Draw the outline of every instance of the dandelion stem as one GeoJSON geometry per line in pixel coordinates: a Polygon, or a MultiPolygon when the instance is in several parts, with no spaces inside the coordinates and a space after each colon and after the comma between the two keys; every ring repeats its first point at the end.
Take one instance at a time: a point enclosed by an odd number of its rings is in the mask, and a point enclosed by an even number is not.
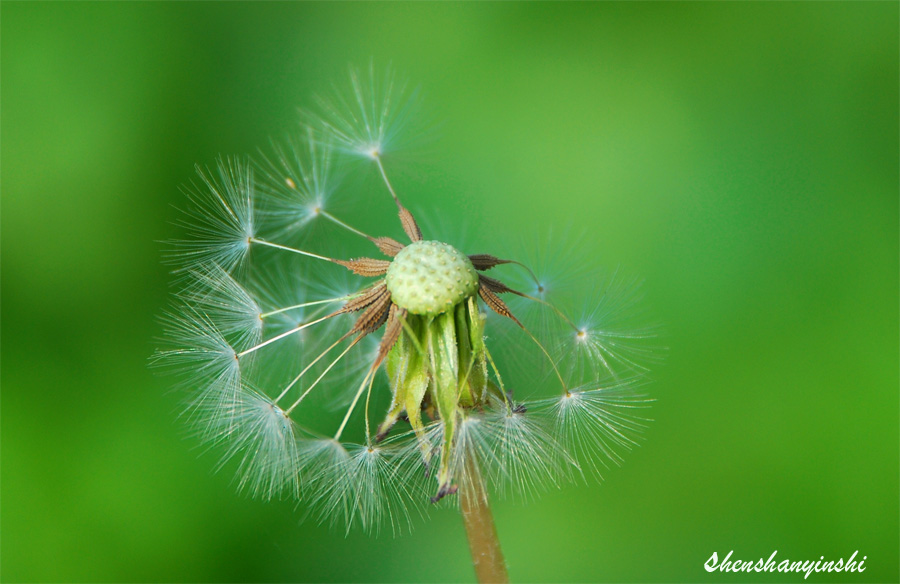
{"type": "Polygon", "coordinates": [[[495,583],[500,584],[509,582],[507,570],[487,496],[480,474],[475,467],[477,463],[469,458],[466,464],[470,467],[465,474],[470,478],[468,485],[463,485],[459,492],[461,510],[476,576],[479,583],[495,583]]]}
{"type": "Polygon", "coordinates": [[[330,262],[335,262],[334,258],[330,258],[309,252],[270,242],[252,237],[247,240],[252,243],[254,243],[279,249],[322,260],[330,262]]]}
{"type": "Polygon", "coordinates": [[[396,193],[389,180],[385,170],[382,163],[381,157],[379,153],[375,153],[373,157],[378,167],[382,177],[390,193],[398,207],[401,211],[403,208],[396,193]]]}

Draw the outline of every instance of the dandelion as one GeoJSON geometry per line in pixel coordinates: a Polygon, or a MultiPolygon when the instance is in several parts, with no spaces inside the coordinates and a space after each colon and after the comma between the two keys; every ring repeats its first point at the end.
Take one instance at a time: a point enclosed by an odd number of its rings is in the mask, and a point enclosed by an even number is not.
{"type": "Polygon", "coordinates": [[[549,282],[542,269],[554,260],[545,256],[534,269],[524,260],[479,251],[466,253],[422,230],[388,177],[386,157],[409,119],[401,107],[410,98],[390,75],[378,84],[372,69],[368,77],[352,74],[350,97],[329,103],[296,140],[277,147],[256,166],[243,159],[222,159],[214,172],[198,169],[199,181],[189,189],[184,221],[187,238],[175,242],[168,259],[176,264],[179,289],[174,306],[163,318],[167,339],[154,360],[172,368],[188,392],[187,415],[201,439],[223,451],[221,464],[236,467],[238,488],[262,498],[291,497],[304,501],[320,520],[349,530],[355,524],[370,532],[407,530],[433,503],[458,500],[480,581],[503,581],[507,577],[488,501],[489,493],[525,498],[599,471],[634,446],[644,424],[639,412],[649,401],[641,394],[656,332],[648,328],[628,328],[620,313],[631,312],[636,282],[612,277],[590,297],[588,307],[573,316],[553,295],[577,292],[576,278],[563,283],[549,282]],[[331,205],[342,192],[333,172],[336,158],[361,155],[376,166],[385,196],[355,206],[362,214],[378,203],[393,207],[398,221],[370,235],[331,205]],[[312,231],[325,224],[355,243],[370,245],[371,255],[348,257],[338,246],[341,238],[312,231]],[[554,398],[540,394],[549,386],[554,398]]]}
{"type": "Polygon", "coordinates": [[[419,105],[417,91],[408,91],[406,83],[399,80],[388,67],[381,76],[377,73],[374,62],[370,61],[368,70],[364,73],[354,69],[350,70],[350,92],[335,88],[330,97],[318,97],[319,114],[312,114],[312,123],[332,138],[335,146],[348,154],[377,161],[401,147],[400,141],[405,137],[409,138],[408,128],[410,120],[419,105]]]}

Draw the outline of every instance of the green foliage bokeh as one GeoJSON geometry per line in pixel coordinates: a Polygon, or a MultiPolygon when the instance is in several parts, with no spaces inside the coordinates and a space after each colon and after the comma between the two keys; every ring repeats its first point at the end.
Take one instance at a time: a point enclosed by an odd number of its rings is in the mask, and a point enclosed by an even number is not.
{"type": "Polygon", "coordinates": [[[651,391],[657,399],[645,443],[598,485],[566,487],[527,505],[498,501],[494,511],[513,581],[800,581],[796,575],[709,575],[701,567],[711,554],[806,559],[868,556],[864,574],[812,575],[808,581],[896,582],[898,578],[898,155],[898,4],[892,3],[289,3],[2,3],[2,494],[0,577],[5,581],[464,581],[472,578],[462,526],[451,510],[439,511],[407,537],[349,535],[307,522],[292,502],[263,503],[242,497],[185,436],[169,379],[154,377],[145,366],[170,289],[158,242],[174,237],[178,186],[191,179],[194,163],[212,164],[218,154],[246,154],[296,127],[296,109],[346,77],[348,64],[389,63],[421,88],[432,121],[426,153],[402,167],[397,183],[414,209],[441,200],[443,223],[465,222],[495,238],[530,240],[552,229],[586,234],[575,251],[593,262],[639,274],[670,351],[651,391]]]}

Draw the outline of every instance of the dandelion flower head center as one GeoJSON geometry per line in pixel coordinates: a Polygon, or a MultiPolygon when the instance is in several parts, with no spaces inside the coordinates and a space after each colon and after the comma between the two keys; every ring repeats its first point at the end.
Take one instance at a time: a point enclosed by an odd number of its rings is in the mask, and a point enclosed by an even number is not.
{"type": "Polygon", "coordinates": [[[460,303],[464,299],[476,293],[478,289],[478,276],[469,258],[450,245],[435,241],[418,241],[408,245],[399,252],[393,260],[386,274],[386,284],[394,303],[415,315],[435,315],[443,313],[460,303]]]}

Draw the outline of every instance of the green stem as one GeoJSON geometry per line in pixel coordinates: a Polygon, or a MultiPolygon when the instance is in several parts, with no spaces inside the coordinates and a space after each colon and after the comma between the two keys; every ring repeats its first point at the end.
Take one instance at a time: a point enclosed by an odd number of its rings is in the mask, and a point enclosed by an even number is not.
{"type": "MultiPolygon", "coordinates": [[[[460,505],[477,580],[482,584],[504,584],[509,582],[507,570],[484,486],[478,471],[466,473],[471,480],[469,485],[462,486],[459,490],[460,505]]],[[[476,464],[470,460],[469,465],[476,464]]]]}

